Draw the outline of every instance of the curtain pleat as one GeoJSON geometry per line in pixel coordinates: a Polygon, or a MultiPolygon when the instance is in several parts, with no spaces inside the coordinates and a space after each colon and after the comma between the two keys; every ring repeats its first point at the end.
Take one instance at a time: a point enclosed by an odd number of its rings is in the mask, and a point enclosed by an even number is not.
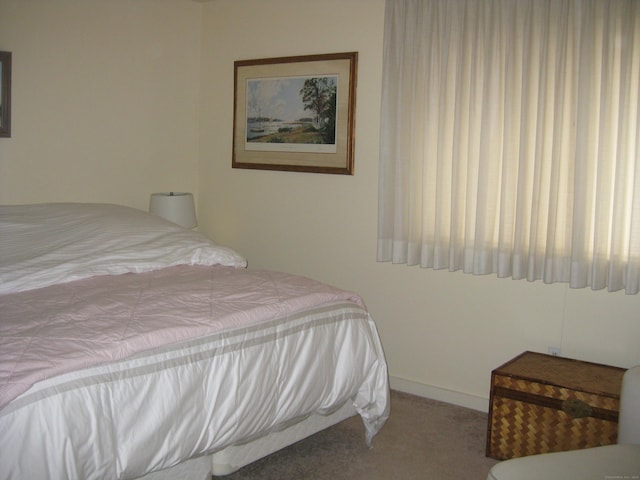
{"type": "Polygon", "coordinates": [[[640,290],[640,6],[639,0],[386,0],[381,123],[378,244],[378,260],[518,279],[569,282],[570,286],[636,293],[640,290]]]}

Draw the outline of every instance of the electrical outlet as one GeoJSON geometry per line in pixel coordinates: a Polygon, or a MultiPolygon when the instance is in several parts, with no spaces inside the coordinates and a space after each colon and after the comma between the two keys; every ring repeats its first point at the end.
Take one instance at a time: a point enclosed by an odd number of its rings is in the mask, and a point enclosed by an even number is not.
{"type": "Polygon", "coordinates": [[[561,351],[560,347],[550,347],[552,346],[548,347],[548,353],[553,356],[561,356],[561,351]]]}

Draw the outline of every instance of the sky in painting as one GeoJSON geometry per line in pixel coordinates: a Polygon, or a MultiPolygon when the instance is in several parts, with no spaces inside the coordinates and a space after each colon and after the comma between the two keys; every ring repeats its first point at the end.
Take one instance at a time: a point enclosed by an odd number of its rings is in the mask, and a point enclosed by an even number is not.
{"type": "Polygon", "coordinates": [[[295,121],[301,118],[314,116],[312,112],[305,110],[300,92],[306,79],[311,77],[285,77],[281,78],[271,78],[251,79],[247,80],[247,117],[256,117],[260,116],[290,122],[295,121]]]}

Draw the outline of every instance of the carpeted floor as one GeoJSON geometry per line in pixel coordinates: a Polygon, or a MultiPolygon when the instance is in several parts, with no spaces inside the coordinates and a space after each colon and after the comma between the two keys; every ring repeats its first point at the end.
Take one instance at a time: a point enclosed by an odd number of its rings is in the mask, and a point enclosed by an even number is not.
{"type": "Polygon", "coordinates": [[[391,416],[379,434],[375,437],[372,449],[368,449],[364,442],[363,426],[359,417],[354,417],[243,468],[231,475],[216,478],[223,480],[315,480],[330,479],[369,480],[373,479],[406,480],[484,480],[489,470],[497,461],[484,457],[487,414],[480,412],[398,392],[391,392],[391,416]]]}

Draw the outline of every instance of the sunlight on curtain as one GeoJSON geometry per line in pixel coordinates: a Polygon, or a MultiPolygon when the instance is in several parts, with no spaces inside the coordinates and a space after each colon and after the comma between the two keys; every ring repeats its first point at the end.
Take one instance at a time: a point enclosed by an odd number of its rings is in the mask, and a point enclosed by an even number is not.
{"type": "Polygon", "coordinates": [[[640,280],[640,0],[386,0],[380,160],[378,260],[521,279],[569,282],[570,286],[638,293],[640,280]]]}

